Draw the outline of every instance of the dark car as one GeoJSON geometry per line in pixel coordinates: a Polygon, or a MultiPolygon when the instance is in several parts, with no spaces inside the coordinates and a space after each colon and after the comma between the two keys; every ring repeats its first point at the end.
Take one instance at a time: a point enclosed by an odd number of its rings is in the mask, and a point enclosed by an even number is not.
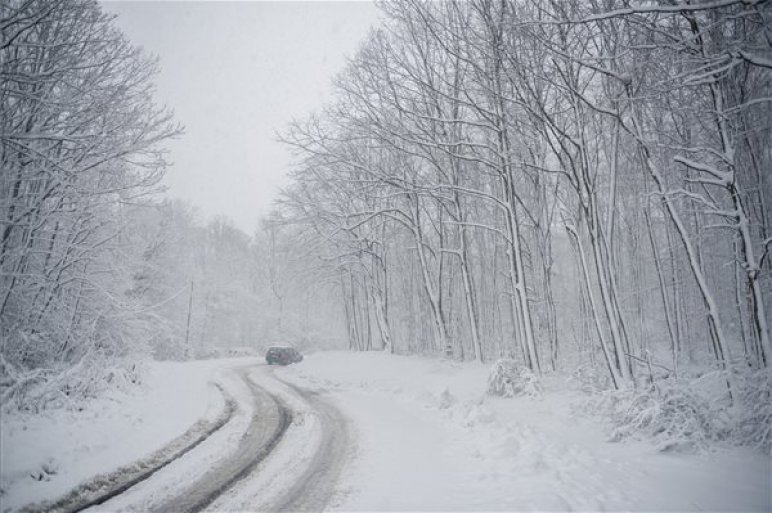
{"type": "Polygon", "coordinates": [[[289,347],[280,347],[276,346],[274,347],[270,347],[266,353],[266,362],[270,365],[278,364],[281,365],[288,365],[302,361],[303,357],[295,348],[289,347]]]}

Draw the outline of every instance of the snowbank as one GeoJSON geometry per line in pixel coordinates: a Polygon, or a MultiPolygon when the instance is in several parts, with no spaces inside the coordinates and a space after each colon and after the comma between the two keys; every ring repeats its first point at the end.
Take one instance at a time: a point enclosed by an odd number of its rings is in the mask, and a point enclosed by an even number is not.
{"type": "Polygon", "coordinates": [[[213,418],[225,407],[222,395],[211,383],[218,371],[238,363],[243,364],[245,360],[212,360],[183,363],[171,362],[150,362],[142,386],[131,393],[114,392],[92,402],[83,411],[49,410],[40,415],[19,414],[2,418],[1,446],[3,459],[0,463],[0,501],[3,511],[59,497],[92,476],[103,474],[147,456],[181,435],[201,418],[213,418]]]}
{"type": "Polygon", "coordinates": [[[489,366],[374,353],[329,352],[310,355],[300,364],[277,371],[277,376],[299,385],[326,390],[352,420],[359,442],[358,455],[345,473],[334,508],[347,511],[384,510],[672,510],[768,510],[770,506],[770,459],[746,449],[718,448],[707,454],[662,454],[654,444],[640,441],[609,442],[608,425],[579,411],[587,396],[554,377],[541,380],[545,390],[541,397],[494,398],[485,395],[489,366]]]}

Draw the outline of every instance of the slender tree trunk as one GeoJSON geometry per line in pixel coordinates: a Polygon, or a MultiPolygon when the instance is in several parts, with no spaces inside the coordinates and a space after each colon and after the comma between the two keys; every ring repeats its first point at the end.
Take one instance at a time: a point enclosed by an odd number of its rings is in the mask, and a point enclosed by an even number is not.
{"type": "Polygon", "coordinates": [[[662,269],[659,252],[653,231],[649,210],[648,202],[643,212],[653,256],[658,281],[664,315],[671,346],[672,362],[674,370],[675,376],[678,377],[678,344],[676,338],[676,328],[672,319],[671,308],[664,276],[662,269]]]}
{"type": "Polygon", "coordinates": [[[573,227],[566,225],[566,228],[573,241],[580,260],[583,278],[587,292],[587,295],[598,338],[614,387],[618,389],[622,388],[623,379],[618,373],[617,368],[612,361],[611,357],[598,314],[596,303],[592,289],[592,285],[580,237],[573,227]]]}

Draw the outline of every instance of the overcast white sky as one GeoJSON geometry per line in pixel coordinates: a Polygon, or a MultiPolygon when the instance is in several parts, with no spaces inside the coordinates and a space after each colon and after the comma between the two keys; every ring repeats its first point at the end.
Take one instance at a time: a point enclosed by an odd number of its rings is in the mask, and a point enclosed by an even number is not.
{"type": "Polygon", "coordinates": [[[275,130],[282,130],[292,118],[300,118],[330,100],[330,82],[378,19],[378,9],[370,2],[106,2],[105,9],[118,15],[117,22],[131,40],[159,58],[162,70],[157,80],[158,100],[174,109],[177,120],[185,125],[187,134],[169,144],[171,165],[166,180],[169,195],[185,199],[198,206],[206,218],[221,214],[228,216],[248,234],[253,231],[260,216],[267,213],[281,186],[285,185],[289,159],[287,149],[275,140],[275,130]]]}

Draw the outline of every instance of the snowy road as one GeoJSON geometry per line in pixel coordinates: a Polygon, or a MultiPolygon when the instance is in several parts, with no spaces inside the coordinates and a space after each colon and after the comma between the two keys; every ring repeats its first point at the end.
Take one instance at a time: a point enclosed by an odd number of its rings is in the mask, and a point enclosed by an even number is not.
{"type": "Polygon", "coordinates": [[[110,474],[96,476],[57,501],[48,501],[23,508],[26,512],[45,511],[73,512],[78,511],[178,511],[182,512],[251,510],[270,511],[321,511],[327,506],[345,461],[349,442],[347,425],[341,413],[317,392],[285,383],[273,376],[273,369],[264,364],[229,367],[220,374],[218,385],[226,399],[219,426],[209,430],[180,451],[164,447],[149,457],[118,469],[110,474]]]}
{"type": "Polygon", "coordinates": [[[349,455],[351,439],[348,423],[338,408],[326,399],[321,391],[308,389],[284,382],[274,376],[273,369],[266,366],[255,367],[249,377],[270,394],[291,413],[292,420],[275,449],[247,476],[211,503],[207,509],[213,511],[321,511],[327,508],[335,492],[340,475],[349,455]]]}
{"type": "MultiPolygon", "coordinates": [[[[152,390],[165,393],[183,379],[188,390],[177,390],[148,410],[151,395],[137,397],[135,408],[144,407],[145,416],[131,424],[139,432],[180,414],[174,403],[187,397],[200,403],[198,417],[191,415],[174,428],[181,433],[198,419],[211,424],[231,410],[222,426],[183,455],[161,465],[151,476],[87,511],[465,511],[582,510],[693,511],[706,510],[751,511],[769,510],[770,459],[745,448],[717,447],[706,453],[662,453],[644,440],[610,444],[602,421],[579,411],[584,396],[562,381],[551,381],[543,397],[503,399],[485,396],[486,366],[389,355],[338,352],[308,355],[302,364],[279,369],[251,360],[159,365],[159,375],[176,374],[154,384],[152,390]]],[[[115,434],[115,429],[125,422],[117,413],[127,402],[99,416],[103,423],[88,431],[81,422],[67,440],[76,449],[55,455],[59,471],[48,482],[19,478],[35,499],[23,503],[20,484],[0,497],[0,511],[18,511],[35,501],[38,511],[79,511],[80,507],[44,508],[40,492],[65,477],[77,484],[93,476],[104,478],[130,466],[112,460],[114,467],[87,474],[81,470],[88,458],[104,462],[106,451],[131,443],[132,433],[115,434]]],[[[145,443],[130,461],[136,461],[169,442],[145,443]]],[[[5,439],[20,447],[27,432],[17,425],[5,439]]],[[[36,427],[33,439],[43,438],[36,427]]]]}
{"type": "MultiPolygon", "coordinates": [[[[251,423],[242,438],[235,453],[222,461],[176,496],[170,498],[154,509],[158,511],[202,511],[212,505],[212,511],[254,509],[260,498],[232,500],[240,494],[238,489],[252,490],[252,481],[284,477],[269,503],[263,499],[258,509],[262,511],[322,511],[328,503],[343,465],[348,443],[346,423],[340,412],[316,392],[276,381],[271,370],[263,366],[238,368],[237,373],[251,391],[254,409],[251,423]],[[308,422],[308,416],[315,420],[316,442],[314,447],[298,445],[292,441],[308,422]],[[289,471],[282,465],[271,465],[271,457],[280,459],[299,453],[301,461],[289,471]],[[269,475],[280,468],[283,476],[269,475]],[[269,392],[255,381],[273,390],[269,392]],[[293,423],[293,419],[300,419],[299,423],[293,423]]],[[[261,490],[262,498],[272,494],[268,491],[261,490]]]]}
{"type": "Polygon", "coordinates": [[[321,435],[316,451],[306,470],[295,482],[282,498],[269,507],[269,511],[322,511],[330,500],[345,462],[345,456],[349,448],[349,439],[347,423],[340,411],[318,393],[288,384],[287,386],[310,405],[320,421],[321,435]]]}
{"type": "Polygon", "coordinates": [[[250,474],[274,449],[291,423],[292,415],[288,408],[279,400],[249,379],[249,371],[254,367],[245,367],[235,370],[240,378],[249,388],[252,396],[253,414],[250,422],[240,441],[236,451],[213,467],[205,474],[190,484],[177,495],[169,498],[157,507],[156,511],[180,511],[191,512],[203,510],[237,482],[250,474]]]}
{"type": "Polygon", "coordinates": [[[160,476],[160,480],[150,479],[137,490],[104,504],[98,510],[113,511],[119,510],[176,511],[220,511],[249,510],[272,511],[321,511],[327,505],[344,462],[348,440],[345,422],[337,409],[314,392],[286,384],[274,378],[272,369],[264,365],[236,368],[233,376],[249,394],[239,394],[238,410],[249,415],[249,422],[235,429],[223,440],[213,439],[204,452],[219,449],[225,456],[203,467],[201,461],[207,455],[194,452],[175,463],[184,473],[199,467],[207,470],[195,477],[188,477],[169,486],[169,476],[160,476]]]}

